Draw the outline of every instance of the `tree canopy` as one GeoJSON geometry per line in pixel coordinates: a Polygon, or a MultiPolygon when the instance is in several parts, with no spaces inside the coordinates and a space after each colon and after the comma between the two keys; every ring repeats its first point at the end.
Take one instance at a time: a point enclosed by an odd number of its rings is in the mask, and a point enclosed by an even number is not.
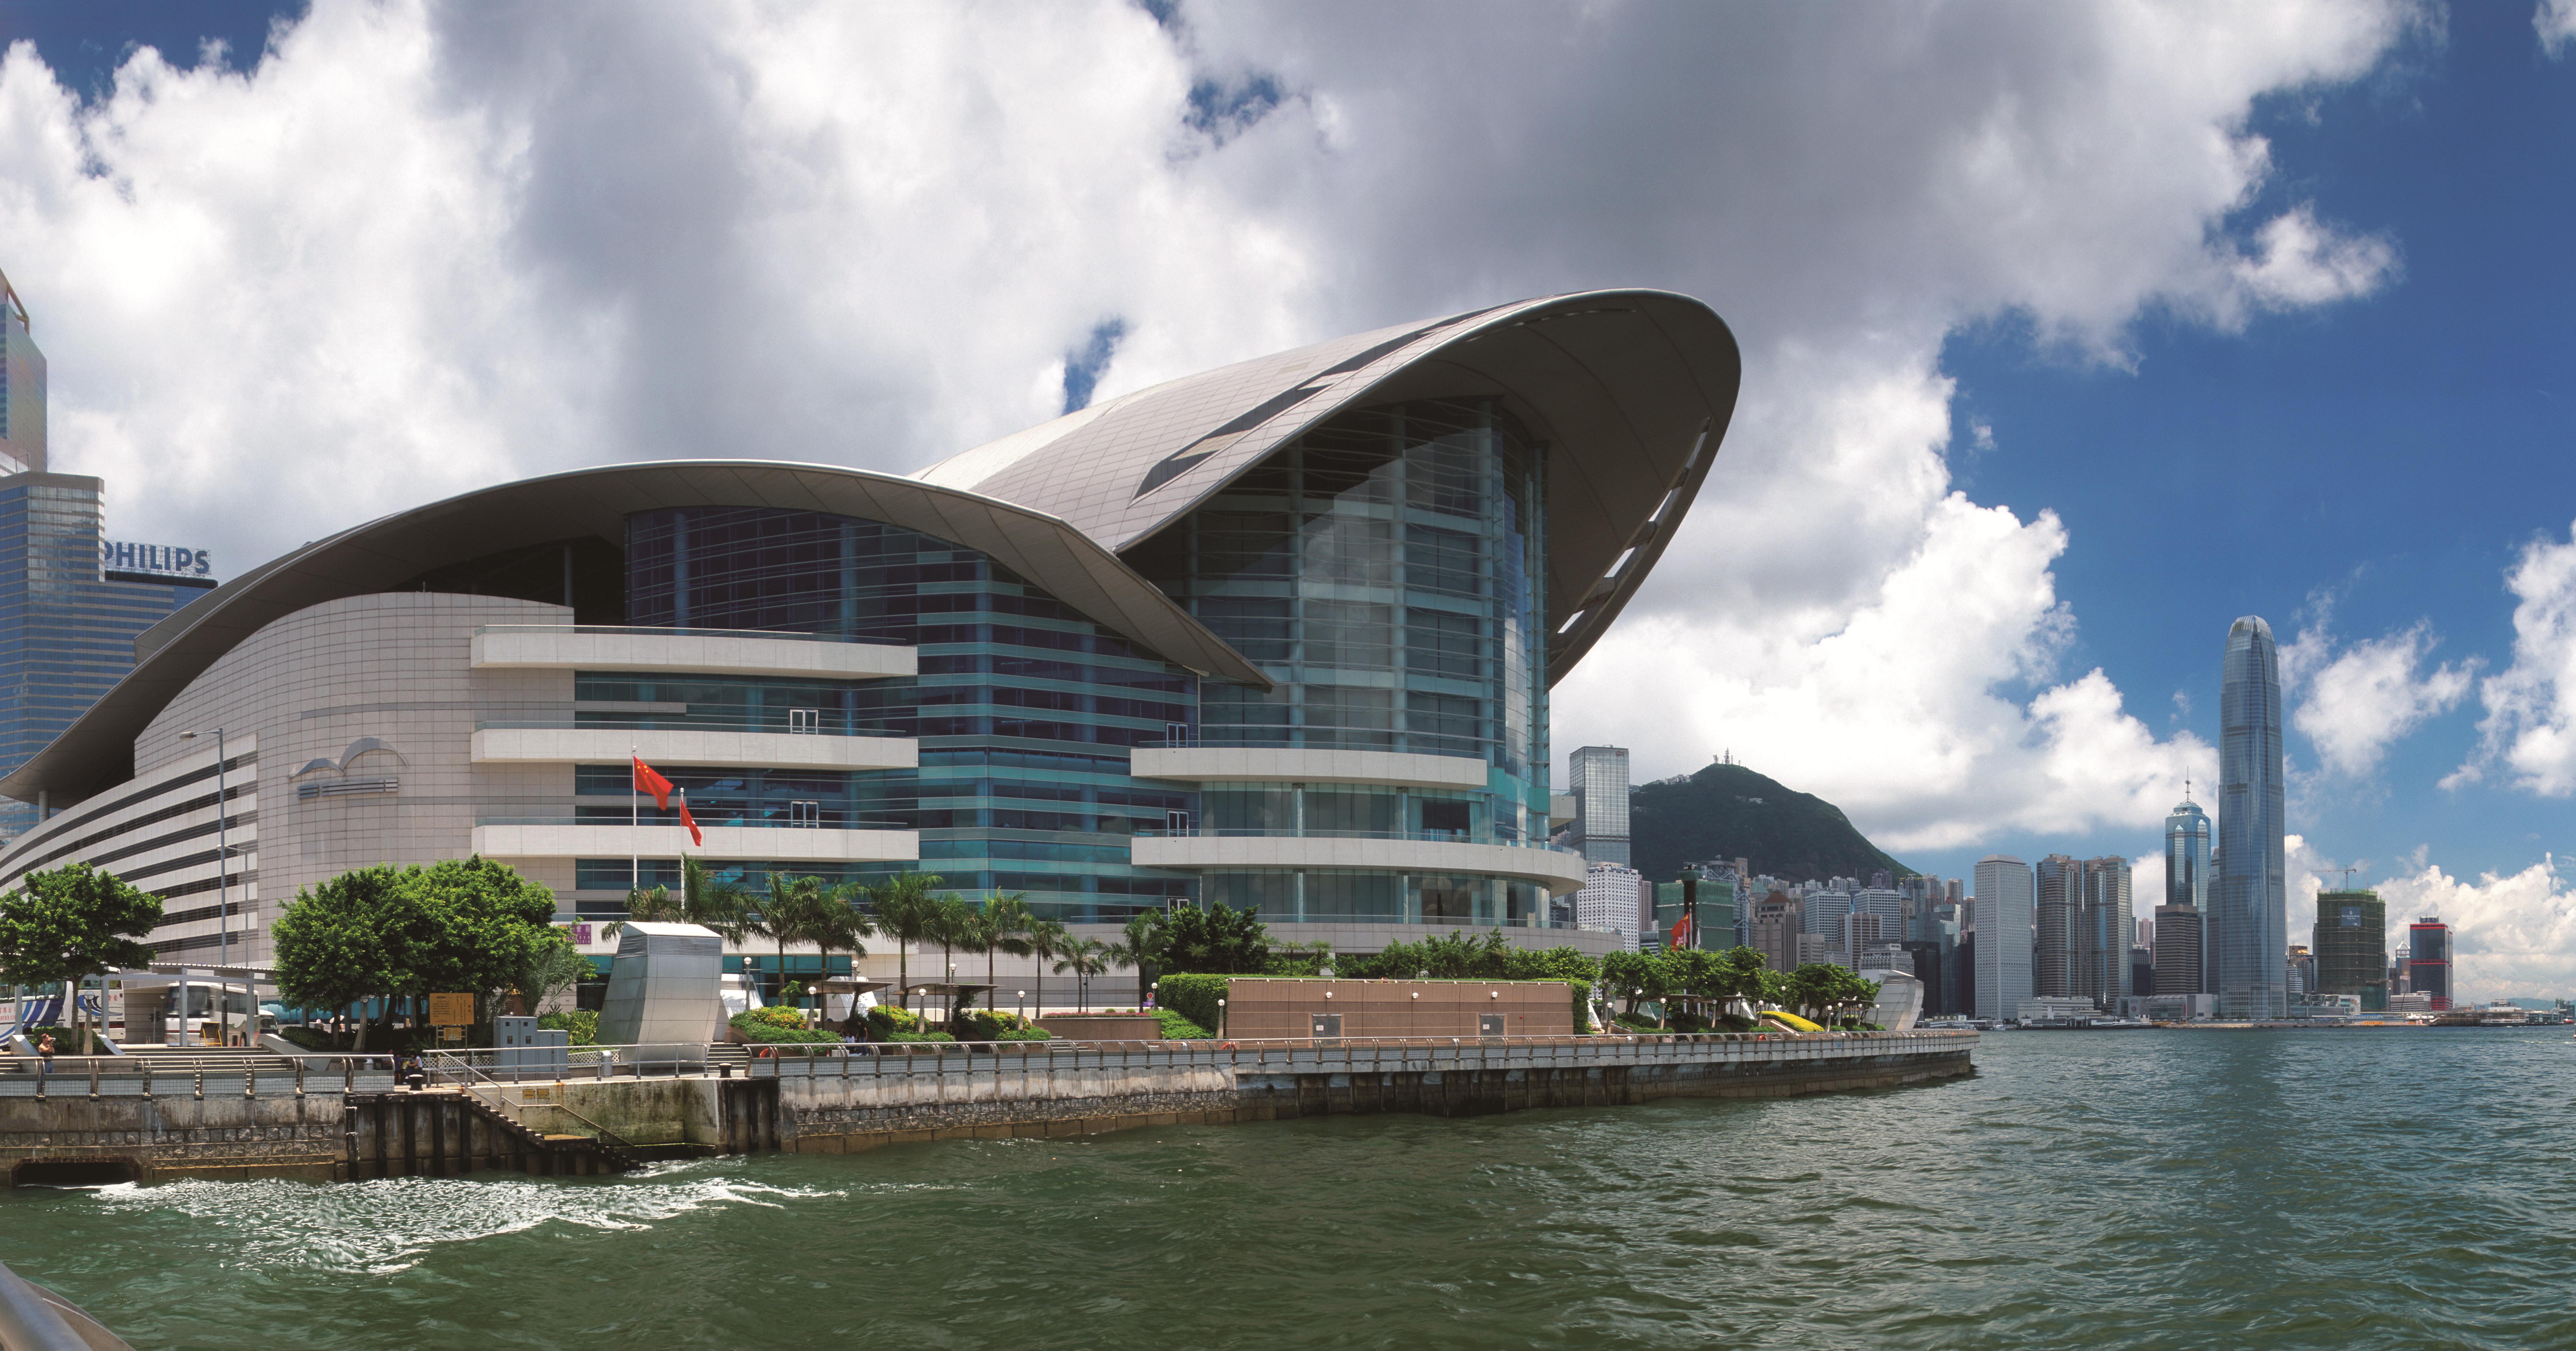
{"type": "MultiPolygon", "coordinates": [[[[25,875],[18,888],[0,896],[0,980],[25,985],[76,982],[120,968],[145,966],[152,960],[152,948],[141,942],[163,918],[162,902],[111,873],[82,863],[25,875]]],[[[75,987],[71,1000],[76,1024],[81,1019],[75,987]]]]}
{"type": "Polygon", "coordinates": [[[558,959],[566,940],[550,926],[556,902],[551,890],[494,861],[477,857],[398,869],[384,865],[351,872],[301,891],[274,928],[279,989],[287,999],[309,1007],[338,1008],[366,999],[416,997],[438,992],[471,992],[480,996],[482,1018],[489,1019],[493,999],[530,979],[556,976],[571,968],[558,959]]]}

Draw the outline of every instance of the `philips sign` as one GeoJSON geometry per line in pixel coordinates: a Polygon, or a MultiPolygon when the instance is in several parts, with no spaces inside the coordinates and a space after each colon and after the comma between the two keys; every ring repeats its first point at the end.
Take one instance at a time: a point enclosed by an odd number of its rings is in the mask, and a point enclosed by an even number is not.
{"type": "Polygon", "coordinates": [[[150,574],[158,576],[203,578],[211,575],[210,551],[185,547],[101,541],[101,565],[103,571],[150,574]]]}

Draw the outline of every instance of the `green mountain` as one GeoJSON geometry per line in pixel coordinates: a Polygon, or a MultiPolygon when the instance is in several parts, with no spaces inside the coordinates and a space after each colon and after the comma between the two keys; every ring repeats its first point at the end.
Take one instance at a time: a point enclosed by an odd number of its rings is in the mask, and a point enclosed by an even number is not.
{"type": "Polygon", "coordinates": [[[1631,850],[1634,864],[1649,880],[1670,880],[1685,862],[1745,857],[1756,874],[1803,881],[1845,876],[1866,880],[1878,869],[1899,877],[1913,872],[1867,840],[1833,804],[1809,794],[1797,792],[1739,764],[1712,764],[1692,774],[1636,786],[1631,794],[1631,850]]]}

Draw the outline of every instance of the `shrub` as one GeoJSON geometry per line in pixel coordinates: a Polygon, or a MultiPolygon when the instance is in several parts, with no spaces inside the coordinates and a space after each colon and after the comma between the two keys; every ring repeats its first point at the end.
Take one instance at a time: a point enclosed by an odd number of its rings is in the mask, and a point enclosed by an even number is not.
{"type": "Polygon", "coordinates": [[[754,1044],[839,1044],[838,1034],[818,1029],[810,1030],[754,1023],[736,1028],[746,1042],[754,1044]]]}
{"type": "Polygon", "coordinates": [[[302,1049],[319,1052],[329,1052],[340,1049],[334,1045],[336,1038],[309,1026],[295,1025],[280,1028],[277,1035],[302,1049]]]}
{"type": "Polygon", "coordinates": [[[955,1027],[969,1041],[1028,1040],[1047,1039],[1013,1035],[1031,1030],[1027,1019],[1015,1013],[991,1010],[972,1010],[960,1013],[956,1021],[955,1027]]]}
{"type": "Polygon", "coordinates": [[[1203,1028],[1217,1027],[1220,1023],[1218,1000],[1226,996],[1229,979],[1223,975],[1193,974],[1164,974],[1159,979],[1157,1009],[1178,1012],[1203,1028]]]}
{"type": "Polygon", "coordinates": [[[806,1025],[803,1011],[791,1007],[773,1005],[748,1010],[732,1016],[728,1023],[734,1027],[747,1029],[757,1026],[772,1026],[786,1028],[801,1029],[806,1025]]]}
{"type": "Polygon", "coordinates": [[[566,1031],[570,1045],[580,1046],[596,1044],[599,1014],[596,1010],[577,1009],[542,1015],[537,1022],[541,1029],[566,1031]]]}
{"type": "Polygon", "coordinates": [[[891,1040],[902,1034],[919,1033],[922,1021],[915,1013],[897,1006],[877,1005],[866,1010],[865,1017],[871,1037],[877,1040],[891,1040]]]}
{"type": "Polygon", "coordinates": [[[1162,1035],[1168,1040],[1211,1040],[1213,1035],[1208,1029],[1176,1009],[1158,1009],[1156,1015],[1161,1027],[1162,1035]]]}
{"type": "Polygon", "coordinates": [[[1049,1041],[1053,1039],[1052,1034],[1042,1028],[1032,1027],[1002,1032],[991,1040],[1004,1042],[1030,1042],[1049,1041]]]}
{"type": "Polygon", "coordinates": [[[954,1043],[956,1039],[950,1034],[943,1032],[920,1033],[914,1032],[897,1032],[882,1039],[889,1043],[954,1043]]]}

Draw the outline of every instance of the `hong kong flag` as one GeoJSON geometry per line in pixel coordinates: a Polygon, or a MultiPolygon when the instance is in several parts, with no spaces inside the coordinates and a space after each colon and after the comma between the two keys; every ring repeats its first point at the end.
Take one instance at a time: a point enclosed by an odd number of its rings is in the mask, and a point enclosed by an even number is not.
{"type": "Polygon", "coordinates": [[[670,795],[675,789],[670,781],[636,757],[631,757],[633,761],[633,786],[636,791],[648,793],[655,799],[658,809],[667,811],[670,807],[670,795]]]}
{"type": "Polygon", "coordinates": [[[681,823],[689,832],[695,845],[703,848],[703,835],[688,806],[685,795],[685,790],[680,790],[678,810],[681,823]]]}

